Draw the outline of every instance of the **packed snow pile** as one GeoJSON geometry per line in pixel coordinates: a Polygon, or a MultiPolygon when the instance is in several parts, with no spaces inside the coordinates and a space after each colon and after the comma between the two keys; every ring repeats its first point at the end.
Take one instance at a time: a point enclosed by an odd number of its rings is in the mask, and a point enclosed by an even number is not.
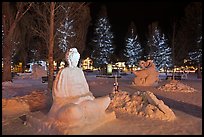
{"type": "Polygon", "coordinates": [[[32,86],[32,84],[25,83],[27,84],[14,83],[10,81],[5,81],[7,82],[2,82],[2,88],[8,87],[12,87],[17,88],[28,86],[32,86]]]}
{"type": "Polygon", "coordinates": [[[132,93],[134,94],[130,94],[127,92],[120,91],[118,92],[114,92],[110,94],[111,102],[108,108],[110,110],[121,113],[126,113],[130,114],[143,116],[155,119],[165,120],[170,121],[175,119],[176,118],[174,113],[167,105],[166,106],[162,100],[158,100],[154,94],[152,92],[148,91],[139,91],[132,93]]]}
{"type": "Polygon", "coordinates": [[[6,99],[2,98],[2,115],[8,116],[13,115],[19,114],[19,115],[24,113],[29,112],[29,105],[21,98],[16,98],[6,99]]]}
{"type": "Polygon", "coordinates": [[[23,113],[26,112],[35,111],[47,108],[49,106],[50,102],[50,97],[46,91],[32,91],[31,94],[19,97],[20,96],[8,99],[2,98],[2,112],[8,115],[11,114],[23,113]]]}
{"type": "Polygon", "coordinates": [[[49,107],[49,106],[51,103],[51,93],[49,93],[46,91],[34,91],[32,92],[31,93],[31,94],[23,96],[24,102],[25,100],[28,104],[30,109],[30,111],[35,111],[43,109],[49,107]]]}
{"type": "Polygon", "coordinates": [[[158,89],[163,91],[172,92],[193,92],[197,91],[193,88],[191,88],[191,87],[184,84],[176,80],[171,80],[170,83],[168,83],[164,85],[159,87],[158,89]]]}

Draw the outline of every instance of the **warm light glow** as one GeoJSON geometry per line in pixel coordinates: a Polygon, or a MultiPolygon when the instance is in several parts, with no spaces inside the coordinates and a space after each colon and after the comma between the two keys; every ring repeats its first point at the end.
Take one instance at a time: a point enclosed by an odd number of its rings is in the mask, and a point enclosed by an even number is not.
{"type": "Polygon", "coordinates": [[[188,60],[186,59],[184,59],[184,63],[188,62],[188,60]]]}
{"type": "Polygon", "coordinates": [[[63,62],[62,60],[60,63],[59,69],[60,69],[64,68],[65,64],[64,60],[63,62]]]}
{"type": "Polygon", "coordinates": [[[117,62],[115,65],[120,68],[125,68],[126,66],[125,67],[125,62],[117,62]]]}
{"type": "Polygon", "coordinates": [[[139,67],[135,70],[141,70],[141,68],[139,67]]]}
{"type": "Polygon", "coordinates": [[[112,74],[112,64],[108,64],[107,67],[107,74],[112,74]]]}
{"type": "Polygon", "coordinates": [[[84,70],[88,69],[93,70],[93,62],[88,56],[86,59],[82,61],[82,69],[84,70]]]}

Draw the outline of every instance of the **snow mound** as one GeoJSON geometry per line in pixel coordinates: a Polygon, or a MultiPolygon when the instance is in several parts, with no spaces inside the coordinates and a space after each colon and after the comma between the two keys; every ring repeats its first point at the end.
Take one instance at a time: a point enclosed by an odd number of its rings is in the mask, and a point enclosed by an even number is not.
{"type": "Polygon", "coordinates": [[[14,83],[10,81],[5,81],[7,82],[2,82],[2,88],[5,87],[16,87],[16,88],[28,86],[32,86],[32,84],[27,84],[29,83],[24,84],[26,83],[22,84],[18,83],[14,83]]]}
{"type": "Polygon", "coordinates": [[[5,81],[7,82],[2,82],[2,86],[12,86],[13,84],[13,82],[9,81],[5,81]]]}
{"type": "Polygon", "coordinates": [[[130,93],[123,91],[119,91],[121,92],[114,92],[110,94],[111,102],[108,108],[110,110],[121,113],[127,113],[127,114],[143,116],[155,119],[171,121],[175,119],[176,118],[174,113],[167,105],[166,106],[162,100],[158,100],[154,94],[152,92],[148,91],[139,91],[132,93],[134,94],[128,94],[130,93]]]}
{"type": "Polygon", "coordinates": [[[32,91],[31,94],[19,97],[19,96],[8,99],[2,98],[2,112],[6,115],[10,115],[19,114],[27,112],[31,112],[47,108],[49,108],[51,98],[49,98],[48,92],[44,91],[32,91]]]}
{"type": "Polygon", "coordinates": [[[28,106],[29,104],[30,111],[35,111],[40,110],[46,108],[48,108],[51,102],[50,101],[51,93],[49,94],[47,90],[43,91],[34,91],[30,93],[32,94],[26,95],[22,97],[25,102],[27,102],[28,106]]]}
{"type": "Polygon", "coordinates": [[[170,83],[168,83],[164,85],[159,87],[158,89],[163,91],[172,92],[193,92],[197,91],[193,88],[191,88],[191,87],[184,84],[176,80],[171,80],[170,83]]]}

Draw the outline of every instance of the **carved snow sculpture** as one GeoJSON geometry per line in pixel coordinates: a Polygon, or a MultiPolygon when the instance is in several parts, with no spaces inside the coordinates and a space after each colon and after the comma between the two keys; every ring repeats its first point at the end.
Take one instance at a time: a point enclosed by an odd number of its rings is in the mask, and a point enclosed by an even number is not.
{"type": "Polygon", "coordinates": [[[83,71],[79,68],[77,66],[80,56],[76,48],[71,48],[66,55],[66,59],[68,60],[69,66],[59,71],[54,82],[53,87],[53,103],[51,108],[48,114],[49,119],[59,124],[60,123],[66,126],[69,130],[64,130],[62,134],[77,134],[85,132],[102,124],[111,120],[115,119],[115,112],[107,112],[106,110],[109,104],[110,104],[110,100],[109,96],[100,97],[96,99],[89,90],[89,87],[86,81],[83,71]],[[86,129],[83,131],[84,127],[86,129]]]}
{"type": "Polygon", "coordinates": [[[133,84],[137,86],[152,86],[157,84],[159,80],[159,72],[156,71],[155,65],[152,60],[147,60],[146,62],[144,61],[140,61],[139,65],[142,67],[142,70],[133,71],[133,73],[137,76],[134,79],[133,84]]]}
{"type": "Polygon", "coordinates": [[[157,98],[152,92],[148,91],[139,91],[132,93],[134,94],[128,94],[130,93],[123,91],[119,91],[121,92],[114,92],[110,94],[111,100],[111,102],[108,108],[108,109],[113,110],[117,113],[126,113],[128,114],[142,116],[150,118],[155,119],[170,121],[175,120],[176,117],[173,111],[166,105],[164,103],[162,100],[158,100],[157,98]]]}
{"type": "Polygon", "coordinates": [[[47,72],[43,66],[39,66],[38,64],[34,64],[32,67],[32,72],[31,77],[35,79],[42,78],[40,77],[47,76],[47,72]]]}

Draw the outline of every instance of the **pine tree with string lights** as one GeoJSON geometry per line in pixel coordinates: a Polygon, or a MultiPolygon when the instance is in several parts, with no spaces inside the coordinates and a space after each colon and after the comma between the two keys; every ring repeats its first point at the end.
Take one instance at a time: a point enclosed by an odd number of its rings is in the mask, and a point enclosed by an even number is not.
{"type": "Polygon", "coordinates": [[[96,22],[94,30],[94,38],[92,39],[92,43],[94,47],[92,48],[94,48],[93,52],[91,56],[94,62],[94,65],[97,67],[102,67],[106,65],[111,62],[111,55],[113,54],[114,50],[113,43],[113,39],[114,37],[112,32],[111,31],[111,26],[108,19],[106,12],[106,10],[105,6],[103,6],[100,14],[99,17],[96,22]]]}
{"type": "Polygon", "coordinates": [[[202,76],[201,71],[202,57],[202,49],[198,49],[197,51],[193,51],[188,53],[190,60],[191,60],[197,63],[198,65],[196,72],[197,72],[197,78],[201,78],[202,76]]]}
{"type": "Polygon", "coordinates": [[[136,28],[133,22],[131,22],[130,27],[129,27],[127,35],[125,40],[126,42],[125,44],[124,55],[127,59],[127,60],[126,64],[130,66],[131,67],[133,67],[133,65],[137,65],[139,62],[139,61],[141,58],[142,49],[138,39],[138,35],[136,33],[136,28]]]}
{"type": "Polygon", "coordinates": [[[189,52],[189,54],[188,54],[190,59],[193,61],[201,63],[199,62],[202,62],[202,49],[198,49],[198,51],[189,52]]]}
{"type": "Polygon", "coordinates": [[[150,37],[152,42],[151,47],[150,46],[152,52],[150,53],[153,55],[149,55],[152,57],[158,71],[159,70],[163,68],[165,70],[170,67],[172,67],[173,63],[172,65],[172,59],[171,55],[172,55],[171,49],[172,48],[168,47],[167,39],[166,39],[164,34],[162,32],[162,35],[160,31],[157,26],[156,28],[155,26],[155,28],[151,37],[150,37]]]}

